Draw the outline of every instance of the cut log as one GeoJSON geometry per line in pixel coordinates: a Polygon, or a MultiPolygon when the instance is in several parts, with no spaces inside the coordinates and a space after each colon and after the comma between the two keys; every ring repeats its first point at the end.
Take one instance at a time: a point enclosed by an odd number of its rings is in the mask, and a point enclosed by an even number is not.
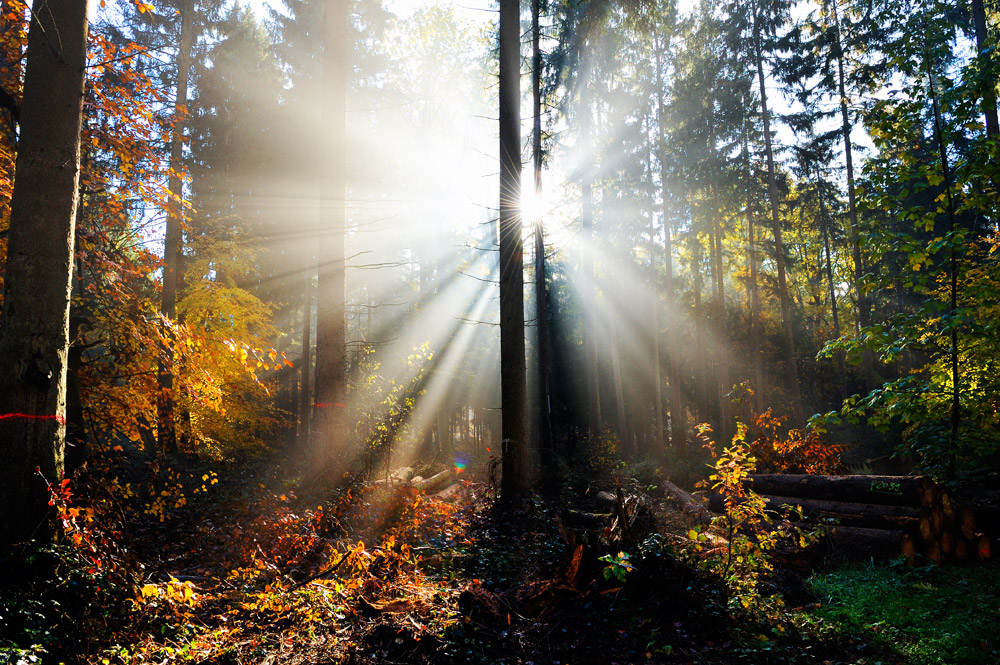
{"type": "Polygon", "coordinates": [[[945,528],[945,519],[943,510],[941,506],[935,506],[929,510],[931,510],[931,520],[935,539],[940,539],[944,532],[945,528]]]}
{"type": "Polygon", "coordinates": [[[991,542],[989,537],[984,534],[978,534],[974,542],[975,550],[977,558],[982,561],[990,560],[991,556],[991,542]]]}
{"type": "Polygon", "coordinates": [[[610,526],[615,517],[614,513],[593,513],[571,509],[566,509],[564,512],[566,523],[572,526],[589,530],[604,529],[610,526]]]}
{"type": "Polygon", "coordinates": [[[433,494],[433,498],[442,501],[453,501],[457,498],[462,487],[461,483],[453,483],[442,490],[433,494]]]}
{"type": "Polygon", "coordinates": [[[905,534],[901,542],[900,553],[909,559],[912,559],[916,553],[916,547],[912,537],[908,534],[905,534]]]}
{"type": "Polygon", "coordinates": [[[415,474],[413,467],[401,467],[392,473],[389,477],[392,480],[403,482],[408,482],[412,480],[415,474]]]}
{"type": "Polygon", "coordinates": [[[829,551],[838,556],[851,559],[863,559],[867,558],[886,559],[898,556],[904,547],[904,532],[900,530],[894,530],[841,526],[837,526],[829,529],[824,541],[829,551]]]}
{"type": "Polygon", "coordinates": [[[694,496],[665,479],[662,483],[666,496],[673,500],[681,507],[683,514],[696,523],[702,524],[706,524],[710,523],[712,518],[710,512],[694,496]]]}
{"type": "Polygon", "coordinates": [[[613,510],[618,502],[616,495],[610,492],[604,491],[599,491],[594,494],[594,500],[600,510],[613,510]]]}
{"type": "Polygon", "coordinates": [[[952,498],[946,491],[940,490],[938,498],[938,502],[942,510],[945,522],[948,527],[954,526],[956,515],[956,507],[952,498]]]}
{"type": "Polygon", "coordinates": [[[934,530],[933,525],[932,512],[930,508],[921,508],[920,513],[918,531],[921,542],[926,545],[930,543],[934,540],[934,530]]]}
{"type": "Polygon", "coordinates": [[[971,508],[965,506],[960,509],[959,516],[959,522],[961,531],[964,537],[970,540],[974,540],[976,536],[976,521],[975,516],[971,508]]]}
{"type": "Polygon", "coordinates": [[[944,531],[941,535],[939,542],[940,550],[943,557],[950,558],[954,551],[954,539],[950,531],[944,531]]]}
{"type": "Polygon", "coordinates": [[[942,563],[942,552],[939,543],[935,541],[928,545],[925,551],[925,556],[931,561],[936,564],[942,563]]]}
{"type": "Polygon", "coordinates": [[[804,516],[815,519],[836,520],[840,525],[882,529],[912,529],[917,525],[920,514],[920,508],[905,506],[894,506],[830,501],[766,495],[764,497],[769,510],[781,510],[784,505],[801,510],[804,516]]]}
{"type": "Polygon", "coordinates": [[[936,495],[934,483],[928,477],[900,476],[865,476],[859,475],[841,476],[798,474],[756,474],[750,476],[751,488],[761,494],[846,502],[904,506],[933,506],[936,495]]]}
{"type": "Polygon", "coordinates": [[[956,560],[961,561],[965,560],[968,555],[968,548],[967,541],[962,537],[958,537],[954,545],[954,553],[956,560]]]}
{"type": "Polygon", "coordinates": [[[445,470],[429,478],[411,482],[412,486],[416,489],[423,492],[435,492],[453,483],[455,479],[455,473],[451,470],[445,470]]]}

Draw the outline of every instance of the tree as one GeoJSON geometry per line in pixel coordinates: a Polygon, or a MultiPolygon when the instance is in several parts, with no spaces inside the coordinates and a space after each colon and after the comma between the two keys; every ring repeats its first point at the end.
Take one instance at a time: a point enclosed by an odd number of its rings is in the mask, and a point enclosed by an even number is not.
{"type": "Polygon", "coordinates": [[[758,77],[758,88],[767,165],[768,196],[770,207],[770,222],[775,245],[774,256],[777,269],[779,299],[783,326],[786,366],[790,394],[792,415],[797,424],[801,424],[803,414],[791,315],[791,306],[787,283],[785,248],[779,214],[780,203],[777,187],[777,179],[771,128],[771,116],[768,106],[765,67],[764,30],[773,28],[774,24],[784,19],[787,8],[784,2],[766,3],[761,0],[755,0],[751,4],[751,33],[753,55],[758,77]]]}
{"type": "MultiPolygon", "coordinates": [[[[552,467],[552,432],[549,384],[548,319],[544,233],[542,211],[538,210],[536,219],[530,221],[534,226],[535,266],[535,314],[537,338],[537,368],[538,396],[537,415],[539,427],[539,447],[542,466],[548,473],[552,467]]],[[[543,155],[542,146],[542,53],[540,47],[541,32],[540,27],[541,0],[532,0],[532,102],[533,124],[532,137],[533,181],[536,203],[541,200],[543,155]]]]}
{"type": "Polygon", "coordinates": [[[27,43],[25,77],[5,279],[3,320],[0,335],[0,458],[7,475],[0,491],[0,509],[5,514],[0,526],[0,543],[5,544],[29,537],[47,513],[48,491],[35,471],[37,467],[49,482],[58,482],[62,477],[66,410],[66,363],[68,352],[69,312],[80,165],[80,138],[88,24],[85,1],[36,0],[27,43]],[[58,43],[50,39],[53,33],[60,36],[58,43]]]}
{"type": "Polygon", "coordinates": [[[520,204],[521,153],[520,138],[520,13],[518,0],[500,0],[499,45],[499,74],[500,96],[499,120],[500,150],[500,208],[499,212],[500,268],[501,389],[503,474],[501,500],[509,507],[527,490],[527,467],[526,382],[524,325],[523,258],[520,204]]]}
{"type": "Polygon", "coordinates": [[[317,240],[319,249],[315,383],[316,406],[315,433],[311,440],[313,458],[318,470],[329,471],[333,456],[345,453],[347,369],[345,313],[346,291],[346,208],[345,155],[348,35],[349,12],[347,2],[327,2],[324,16],[322,113],[324,130],[319,142],[323,147],[322,160],[320,227],[317,240]]]}

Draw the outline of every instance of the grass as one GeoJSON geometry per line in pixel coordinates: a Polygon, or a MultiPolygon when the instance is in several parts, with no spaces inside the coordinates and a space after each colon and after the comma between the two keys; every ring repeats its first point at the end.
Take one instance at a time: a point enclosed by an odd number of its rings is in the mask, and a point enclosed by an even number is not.
{"type": "Polygon", "coordinates": [[[825,622],[837,625],[842,633],[853,633],[878,646],[908,665],[958,665],[1000,662],[1000,577],[995,565],[981,566],[907,567],[903,565],[868,565],[860,567],[849,567],[812,576],[807,582],[822,604],[814,613],[825,622]]]}

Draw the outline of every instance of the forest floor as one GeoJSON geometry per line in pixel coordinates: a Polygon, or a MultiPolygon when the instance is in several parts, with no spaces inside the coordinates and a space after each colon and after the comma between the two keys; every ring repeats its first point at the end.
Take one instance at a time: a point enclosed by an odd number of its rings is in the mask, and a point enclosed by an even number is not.
{"type": "MultiPolygon", "coordinates": [[[[468,478],[441,495],[427,495],[386,482],[324,492],[302,490],[275,468],[239,471],[180,461],[141,489],[118,480],[117,496],[133,495],[134,510],[118,499],[98,510],[66,504],[61,509],[67,534],[64,544],[11,553],[0,570],[0,662],[261,664],[490,663],[705,663],[848,663],[917,665],[997,662],[1000,657],[1000,576],[996,566],[827,565],[808,572],[777,568],[749,596],[720,581],[691,552],[690,525],[661,501],[649,512],[653,521],[629,537],[617,523],[597,524],[596,491],[615,490],[614,484],[571,484],[556,498],[534,498],[505,513],[495,512],[490,485],[468,478]]],[[[93,480],[81,482],[80,493],[98,497],[101,488],[93,480]]]]}

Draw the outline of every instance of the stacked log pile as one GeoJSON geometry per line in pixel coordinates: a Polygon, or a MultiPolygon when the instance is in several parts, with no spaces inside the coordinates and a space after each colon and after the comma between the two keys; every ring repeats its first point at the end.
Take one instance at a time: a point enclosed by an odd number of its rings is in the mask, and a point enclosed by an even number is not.
{"type": "MultiPolygon", "coordinates": [[[[991,556],[991,542],[971,505],[961,503],[927,477],[858,475],[846,476],[775,474],[756,474],[749,477],[750,487],[766,500],[768,509],[783,513],[801,514],[810,524],[828,524],[827,544],[840,553],[881,558],[920,553],[936,563],[946,560],[988,560],[991,556]]],[[[722,496],[712,496],[708,505],[715,513],[724,510],[722,496]]]]}

